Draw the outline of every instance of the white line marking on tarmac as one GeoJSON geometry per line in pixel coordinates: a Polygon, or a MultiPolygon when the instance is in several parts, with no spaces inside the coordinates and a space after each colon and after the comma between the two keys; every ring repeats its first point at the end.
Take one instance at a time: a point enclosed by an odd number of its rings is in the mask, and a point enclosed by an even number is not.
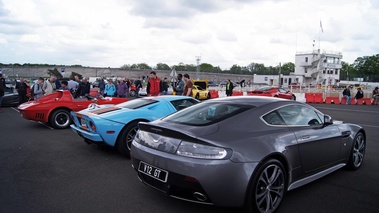
{"type": "Polygon", "coordinates": [[[19,110],[17,108],[11,107],[14,111],[19,112],[19,110]]]}
{"type": "Polygon", "coordinates": [[[54,130],[55,129],[42,122],[38,121],[38,123],[50,129],[50,130],[54,130]]]}
{"type": "Polygon", "coordinates": [[[379,128],[379,126],[371,125],[361,124],[357,124],[364,127],[366,127],[379,128]]]}
{"type": "Polygon", "coordinates": [[[320,109],[333,110],[342,111],[346,111],[359,112],[363,112],[370,113],[379,114],[379,111],[374,111],[360,110],[344,109],[338,108],[334,108],[320,107],[316,107],[314,108],[320,109]]]}

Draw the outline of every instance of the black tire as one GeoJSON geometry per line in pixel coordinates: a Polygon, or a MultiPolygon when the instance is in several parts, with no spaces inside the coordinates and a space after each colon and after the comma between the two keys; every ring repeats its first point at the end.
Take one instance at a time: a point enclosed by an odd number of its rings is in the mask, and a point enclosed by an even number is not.
{"type": "Polygon", "coordinates": [[[72,121],[71,118],[70,113],[68,110],[64,109],[59,109],[54,111],[53,111],[50,117],[49,122],[53,128],[58,129],[63,129],[68,128],[72,121]]]}
{"type": "Polygon", "coordinates": [[[129,158],[130,156],[130,152],[131,144],[137,131],[138,131],[138,125],[139,121],[133,121],[125,126],[120,134],[119,138],[118,136],[116,147],[117,145],[117,150],[123,155],[129,158]]]}
{"type": "Polygon", "coordinates": [[[293,95],[291,96],[291,100],[296,101],[296,97],[297,96],[293,95]]]}
{"type": "Polygon", "coordinates": [[[136,91],[135,90],[131,90],[129,94],[130,97],[135,97],[136,95],[136,91]]]}
{"type": "Polygon", "coordinates": [[[365,154],[366,142],[364,134],[362,132],[358,132],[354,138],[353,145],[350,155],[349,160],[346,166],[349,170],[356,170],[360,168],[363,162],[364,156],[365,154]]]}
{"type": "Polygon", "coordinates": [[[210,92],[208,92],[207,97],[207,99],[210,99],[211,97],[210,92]]]}
{"type": "Polygon", "coordinates": [[[199,94],[198,92],[195,96],[195,99],[199,100],[199,94]]]}
{"type": "Polygon", "coordinates": [[[287,181],[286,172],[281,162],[275,159],[271,159],[266,161],[258,168],[256,173],[250,185],[249,194],[247,198],[246,204],[246,208],[248,212],[275,212],[279,207],[284,197],[286,190],[286,185],[287,181]]]}

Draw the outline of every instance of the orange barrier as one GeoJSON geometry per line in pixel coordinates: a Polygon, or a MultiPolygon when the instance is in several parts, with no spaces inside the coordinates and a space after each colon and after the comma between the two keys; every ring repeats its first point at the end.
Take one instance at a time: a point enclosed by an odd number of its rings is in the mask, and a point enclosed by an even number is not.
{"type": "Polygon", "coordinates": [[[334,97],[336,96],[332,97],[326,97],[325,102],[325,104],[340,104],[340,100],[339,97],[334,97]]]}
{"type": "Polygon", "coordinates": [[[359,105],[372,105],[372,101],[371,98],[360,98],[362,99],[358,99],[357,102],[359,105]]]}
{"type": "Polygon", "coordinates": [[[210,97],[213,98],[218,98],[219,96],[218,91],[216,90],[212,90],[208,91],[210,92],[210,97]]]}
{"type": "Polygon", "coordinates": [[[321,103],[325,102],[323,100],[323,94],[321,93],[305,93],[306,103],[321,103]]]}
{"type": "Polygon", "coordinates": [[[317,103],[323,103],[324,102],[323,98],[323,94],[321,93],[315,93],[314,96],[315,94],[314,102],[317,103]]]}
{"type": "Polygon", "coordinates": [[[232,96],[242,96],[243,94],[244,93],[240,91],[236,91],[234,92],[233,92],[232,96]]]}
{"type": "MultiPolygon", "coordinates": [[[[346,99],[347,98],[343,97],[342,96],[340,104],[346,104],[346,99]]],[[[355,104],[355,100],[356,99],[352,98],[350,104],[355,104]]]]}

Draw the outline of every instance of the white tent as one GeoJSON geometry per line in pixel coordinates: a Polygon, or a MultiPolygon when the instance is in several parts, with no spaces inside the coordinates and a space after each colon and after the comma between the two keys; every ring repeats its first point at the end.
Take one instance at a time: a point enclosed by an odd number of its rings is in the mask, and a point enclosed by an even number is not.
{"type": "Polygon", "coordinates": [[[176,82],[177,73],[175,69],[176,68],[173,68],[170,74],[171,78],[171,82],[176,82]]]}

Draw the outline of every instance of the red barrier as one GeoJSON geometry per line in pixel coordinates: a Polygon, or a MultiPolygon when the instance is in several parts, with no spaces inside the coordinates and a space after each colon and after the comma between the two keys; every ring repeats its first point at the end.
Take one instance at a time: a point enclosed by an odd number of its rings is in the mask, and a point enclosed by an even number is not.
{"type": "Polygon", "coordinates": [[[371,98],[360,98],[362,99],[358,99],[357,102],[359,105],[372,105],[372,101],[371,98]]]}
{"type": "Polygon", "coordinates": [[[306,103],[314,103],[314,97],[315,97],[313,93],[305,93],[306,103]]]}
{"type": "Polygon", "coordinates": [[[243,92],[238,91],[234,91],[236,92],[233,92],[232,96],[242,96],[243,94],[243,92]]]}
{"type": "Polygon", "coordinates": [[[305,93],[306,103],[322,103],[324,102],[323,98],[323,94],[321,93],[305,93]]]}
{"type": "MultiPolygon", "coordinates": [[[[340,104],[346,104],[346,99],[347,98],[343,97],[342,96],[340,104]]],[[[355,104],[355,100],[356,99],[352,98],[350,104],[355,104]]]]}
{"type": "Polygon", "coordinates": [[[219,96],[218,91],[214,90],[210,90],[210,92],[209,90],[211,98],[218,98],[219,96]]]}
{"type": "Polygon", "coordinates": [[[326,97],[325,102],[327,104],[340,104],[340,100],[339,97],[326,97]]]}
{"type": "Polygon", "coordinates": [[[316,103],[323,103],[324,102],[323,98],[323,94],[321,93],[315,93],[314,96],[315,94],[314,101],[316,103]]]}

